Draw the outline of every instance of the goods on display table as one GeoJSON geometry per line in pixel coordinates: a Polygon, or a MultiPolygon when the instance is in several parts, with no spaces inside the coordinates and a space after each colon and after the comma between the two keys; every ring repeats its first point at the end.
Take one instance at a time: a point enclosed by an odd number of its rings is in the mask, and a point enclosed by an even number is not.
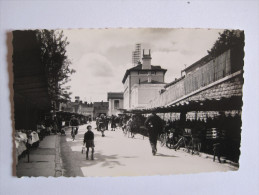
{"type": "Polygon", "coordinates": [[[17,130],[15,133],[15,137],[16,155],[16,164],[17,166],[19,157],[23,156],[27,151],[28,147],[38,147],[39,141],[39,137],[37,132],[29,130],[17,130]]]}

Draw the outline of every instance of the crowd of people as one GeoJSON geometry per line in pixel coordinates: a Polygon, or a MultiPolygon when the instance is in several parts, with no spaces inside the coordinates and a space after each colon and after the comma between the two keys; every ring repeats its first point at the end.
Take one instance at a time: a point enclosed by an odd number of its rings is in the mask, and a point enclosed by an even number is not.
{"type": "MultiPolygon", "coordinates": [[[[152,113],[147,116],[142,114],[121,114],[117,116],[113,115],[109,116],[102,114],[95,118],[97,132],[99,130],[104,138],[105,132],[109,129],[112,131],[121,130],[130,133],[132,139],[137,134],[149,137],[152,155],[156,155],[157,151],[157,142],[161,134],[165,134],[169,136],[171,132],[173,135],[172,139],[178,140],[182,137],[188,134],[199,139],[201,146],[201,151],[208,153],[214,154],[214,158],[218,157],[219,162],[222,154],[230,159],[234,161],[238,161],[239,153],[241,130],[241,119],[239,115],[235,115],[234,117],[222,115],[215,118],[208,118],[205,120],[185,120],[184,122],[180,120],[168,120],[166,121],[161,118],[156,113],[152,113]],[[208,132],[211,130],[221,132],[221,137],[208,137],[208,132]]],[[[44,120],[41,120],[37,126],[39,138],[42,139],[47,135],[60,133],[61,134],[65,134],[64,126],[75,126],[75,134],[77,134],[79,125],[87,123],[91,124],[92,120],[90,117],[87,122],[82,122],[79,118],[74,115],[67,116],[56,115],[45,116],[44,120]]],[[[91,159],[93,159],[94,149],[94,135],[92,132],[92,126],[88,124],[86,134],[84,137],[84,145],[87,146],[87,160],[89,148],[92,148],[92,155],[91,159]]],[[[174,146],[179,147],[174,140],[174,146]]]]}
{"type": "MultiPolygon", "coordinates": [[[[179,140],[182,136],[190,137],[194,140],[198,140],[202,151],[208,153],[214,154],[214,158],[217,157],[220,163],[220,157],[222,154],[230,159],[234,161],[238,161],[239,153],[241,130],[241,119],[239,115],[232,116],[228,116],[222,115],[218,117],[212,118],[193,120],[188,119],[184,122],[180,120],[168,120],[166,121],[162,119],[155,113],[152,113],[147,116],[140,114],[123,114],[116,116],[107,116],[103,114],[96,118],[96,126],[97,130],[102,132],[102,136],[105,136],[105,130],[108,130],[108,126],[110,125],[111,131],[115,131],[116,129],[120,129],[123,131],[127,131],[131,133],[132,138],[136,133],[144,135],[149,137],[151,148],[152,154],[155,155],[157,151],[156,147],[159,136],[164,133],[168,135],[171,133],[173,134],[173,139],[179,140]],[[213,136],[215,130],[217,136],[213,137],[208,134],[213,131],[213,136]]],[[[177,147],[177,140],[174,146],[177,147]]]]}

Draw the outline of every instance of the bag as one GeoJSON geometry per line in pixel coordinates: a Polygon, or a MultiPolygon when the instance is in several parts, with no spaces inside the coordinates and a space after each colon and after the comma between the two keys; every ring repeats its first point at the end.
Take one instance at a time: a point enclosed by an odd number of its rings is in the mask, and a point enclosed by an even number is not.
{"type": "Polygon", "coordinates": [[[83,144],[82,149],[82,154],[83,154],[85,150],[85,146],[83,144]]]}

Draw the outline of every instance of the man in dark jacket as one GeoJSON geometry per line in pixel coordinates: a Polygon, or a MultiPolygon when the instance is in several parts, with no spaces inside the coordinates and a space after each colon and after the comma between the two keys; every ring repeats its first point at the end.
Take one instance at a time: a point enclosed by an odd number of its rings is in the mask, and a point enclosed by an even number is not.
{"type": "Polygon", "coordinates": [[[158,136],[163,130],[163,122],[161,118],[154,113],[153,113],[146,119],[145,124],[145,126],[148,130],[149,139],[151,146],[153,155],[155,155],[157,151],[157,146],[156,148],[158,136]]]}
{"type": "Polygon", "coordinates": [[[90,125],[88,125],[87,128],[88,131],[84,134],[84,143],[87,149],[86,154],[86,159],[88,160],[89,147],[90,149],[91,147],[92,151],[91,160],[94,160],[94,146],[95,148],[94,141],[94,133],[92,131],[92,126],[90,125]]]}
{"type": "Polygon", "coordinates": [[[75,136],[78,132],[79,121],[78,120],[73,114],[72,117],[70,121],[70,126],[75,127],[75,136]]]}

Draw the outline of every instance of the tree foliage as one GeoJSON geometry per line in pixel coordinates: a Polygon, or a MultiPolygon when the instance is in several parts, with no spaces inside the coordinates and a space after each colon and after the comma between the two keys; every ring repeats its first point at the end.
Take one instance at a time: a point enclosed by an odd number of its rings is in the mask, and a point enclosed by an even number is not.
{"type": "Polygon", "coordinates": [[[219,33],[219,35],[220,35],[218,39],[214,44],[212,48],[207,53],[213,57],[216,57],[229,49],[236,48],[234,49],[239,50],[240,54],[243,53],[244,43],[244,31],[236,30],[224,30],[223,33],[219,33]]]}
{"type": "Polygon", "coordinates": [[[67,37],[64,37],[63,31],[53,30],[37,30],[36,32],[37,38],[40,44],[41,50],[41,59],[46,71],[47,78],[50,98],[57,102],[63,102],[69,100],[71,93],[67,92],[68,88],[63,86],[69,81],[69,76],[75,72],[70,66],[72,62],[68,58],[66,52],[66,46],[70,43],[67,41],[67,37]]]}

